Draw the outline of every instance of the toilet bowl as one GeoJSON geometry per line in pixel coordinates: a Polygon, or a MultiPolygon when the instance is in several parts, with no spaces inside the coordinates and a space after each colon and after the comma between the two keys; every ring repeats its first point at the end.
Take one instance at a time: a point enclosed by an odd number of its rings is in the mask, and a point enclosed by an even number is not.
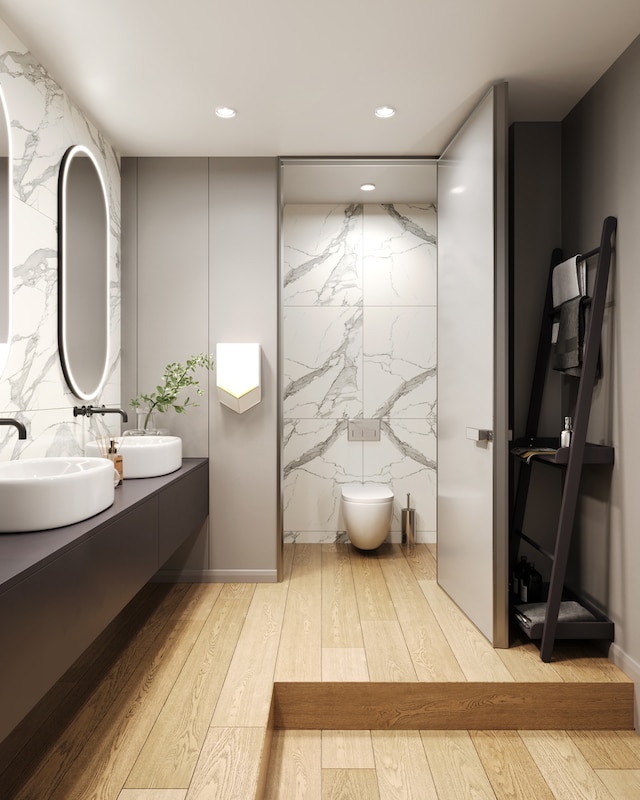
{"type": "Polygon", "coordinates": [[[386,538],[389,532],[393,509],[393,494],[389,488],[383,484],[371,483],[358,484],[354,483],[343,486],[341,496],[343,517],[347,534],[352,544],[361,550],[369,550],[377,548],[386,538]]]}

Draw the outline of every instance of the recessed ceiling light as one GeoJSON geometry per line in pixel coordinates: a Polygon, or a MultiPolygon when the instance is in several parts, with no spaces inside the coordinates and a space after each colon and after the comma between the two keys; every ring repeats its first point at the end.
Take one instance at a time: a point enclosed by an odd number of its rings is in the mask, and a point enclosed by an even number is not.
{"type": "Polygon", "coordinates": [[[360,186],[361,191],[372,191],[376,189],[375,184],[369,183],[365,183],[360,186]]]}
{"type": "Polygon", "coordinates": [[[387,106],[380,106],[375,111],[375,115],[380,118],[389,118],[394,116],[396,112],[394,108],[387,106]]]}
{"type": "Polygon", "coordinates": [[[221,118],[228,119],[235,117],[237,113],[235,109],[227,107],[219,107],[215,109],[215,115],[221,118]]]}

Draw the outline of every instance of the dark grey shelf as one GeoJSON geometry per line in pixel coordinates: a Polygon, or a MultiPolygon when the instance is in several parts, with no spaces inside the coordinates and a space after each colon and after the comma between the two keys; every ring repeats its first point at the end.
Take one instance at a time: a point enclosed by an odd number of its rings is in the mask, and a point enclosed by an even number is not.
{"type": "MultiPolygon", "coordinates": [[[[560,449],[558,439],[544,439],[535,439],[533,444],[526,440],[518,440],[513,443],[514,448],[527,448],[531,451],[537,447],[543,448],[555,448],[555,453],[541,453],[533,456],[532,461],[567,467],[571,448],[566,446],[560,449]]],[[[614,463],[615,452],[613,447],[586,442],[584,446],[584,452],[582,460],[583,465],[605,465],[614,463]]],[[[521,457],[512,450],[512,454],[517,458],[521,457]]]]}
{"type": "MultiPolygon", "coordinates": [[[[585,621],[568,623],[556,622],[556,628],[555,639],[577,640],[594,639],[613,640],[614,634],[614,623],[607,619],[592,621],[585,621]]],[[[529,639],[534,640],[541,640],[544,632],[544,622],[536,623],[528,627],[514,614],[514,620],[529,639]]]]}

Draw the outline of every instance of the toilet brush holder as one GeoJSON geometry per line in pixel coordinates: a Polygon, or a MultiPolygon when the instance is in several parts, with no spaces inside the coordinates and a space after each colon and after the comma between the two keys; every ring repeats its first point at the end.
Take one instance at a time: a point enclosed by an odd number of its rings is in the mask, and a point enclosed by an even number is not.
{"type": "Polygon", "coordinates": [[[410,507],[410,494],[407,494],[407,508],[402,509],[401,516],[402,544],[405,544],[412,549],[415,543],[415,509],[410,507]]]}

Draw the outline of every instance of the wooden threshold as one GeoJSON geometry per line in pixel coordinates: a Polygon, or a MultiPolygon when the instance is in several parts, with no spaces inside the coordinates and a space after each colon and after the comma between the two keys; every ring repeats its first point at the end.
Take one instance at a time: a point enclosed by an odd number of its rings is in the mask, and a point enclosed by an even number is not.
{"type": "Polygon", "coordinates": [[[511,682],[432,682],[381,683],[371,682],[275,682],[273,698],[273,723],[276,729],[377,730],[632,730],[634,726],[634,686],[632,682],[608,683],[601,682],[574,684],[563,682],[533,683],[511,682]]]}

